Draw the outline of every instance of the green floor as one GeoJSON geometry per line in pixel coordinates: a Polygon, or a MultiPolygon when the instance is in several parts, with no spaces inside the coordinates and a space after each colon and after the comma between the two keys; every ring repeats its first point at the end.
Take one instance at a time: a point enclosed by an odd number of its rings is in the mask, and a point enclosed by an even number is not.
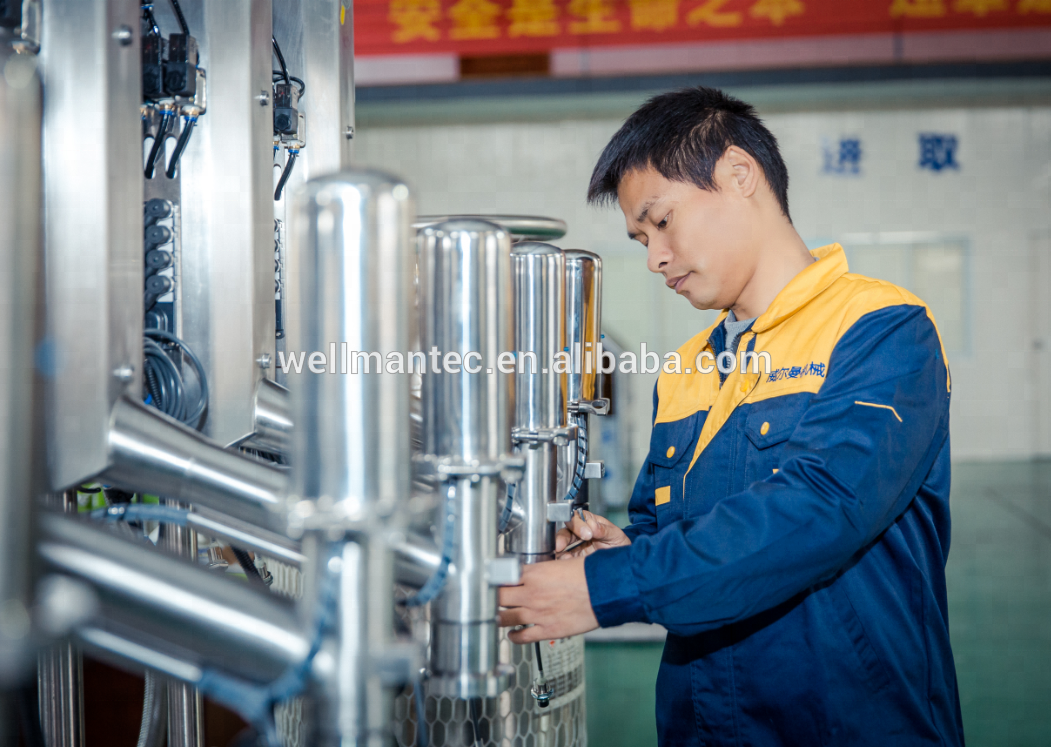
{"type": "MultiPolygon", "coordinates": [[[[1051,743],[1051,462],[964,463],[954,466],[952,500],[952,544],[947,571],[951,630],[960,689],[966,740],[969,747],[1048,747],[1051,743]]],[[[590,747],[649,747],[656,744],[654,721],[654,687],[661,645],[640,643],[591,643],[587,645],[588,727],[590,747]]]]}

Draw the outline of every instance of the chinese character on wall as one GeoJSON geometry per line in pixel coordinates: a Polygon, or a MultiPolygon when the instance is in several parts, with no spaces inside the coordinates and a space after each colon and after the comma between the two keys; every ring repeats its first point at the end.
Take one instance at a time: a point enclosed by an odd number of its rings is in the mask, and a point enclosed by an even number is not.
{"type": "Polygon", "coordinates": [[[440,0],[391,0],[389,8],[389,19],[397,28],[392,34],[392,40],[396,43],[404,43],[417,39],[432,41],[438,40],[440,35],[438,29],[433,25],[440,19],[441,11],[440,0]]]}
{"type": "Polygon", "coordinates": [[[959,169],[959,165],[956,159],[956,152],[958,143],[956,135],[931,133],[920,133],[919,138],[919,167],[937,172],[947,169],[959,169]]]}
{"type": "Polygon", "coordinates": [[[522,36],[552,36],[560,34],[560,24],[558,20],[558,9],[553,0],[514,0],[511,7],[506,13],[510,22],[508,29],[508,34],[511,38],[522,36]]]}
{"type": "Polygon", "coordinates": [[[860,174],[860,167],[862,155],[862,148],[860,139],[856,137],[842,137],[834,144],[824,140],[822,147],[824,159],[822,172],[830,174],[840,174],[855,175],[860,174]]]}
{"type": "Polygon", "coordinates": [[[656,31],[661,31],[675,25],[678,19],[678,12],[679,0],[628,0],[631,14],[631,25],[633,29],[648,29],[656,31]]]}
{"type": "Polygon", "coordinates": [[[453,22],[453,26],[450,32],[451,39],[492,39],[500,36],[500,27],[496,22],[501,13],[501,7],[490,0],[460,0],[449,9],[449,15],[453,22]]]}

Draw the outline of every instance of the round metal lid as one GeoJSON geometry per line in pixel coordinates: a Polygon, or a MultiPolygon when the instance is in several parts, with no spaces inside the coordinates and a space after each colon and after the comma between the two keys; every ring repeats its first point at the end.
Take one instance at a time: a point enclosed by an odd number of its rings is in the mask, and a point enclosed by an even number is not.
{"type": "Polygon", "coordinates": [[[470,219],[487,221],[499,225],[512,235],[515,241],[529,240],[540,241],[548,241],[561,238],[567,233],[567,226],[564,220],[535,216],[499,215],[472,215],[418,216],[413,226],[416,230],[447,221],[461,219],[470,219]]]}

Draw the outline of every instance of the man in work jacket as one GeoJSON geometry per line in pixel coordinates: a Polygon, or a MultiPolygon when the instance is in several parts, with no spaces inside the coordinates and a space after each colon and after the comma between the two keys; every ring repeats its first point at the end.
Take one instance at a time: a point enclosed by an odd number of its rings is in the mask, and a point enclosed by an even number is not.
{"type": "Polygon", "coordinates": [[[657,684],[657,722],[660,745],[804,745],[963,745],[954,663],[949,640],[944,569],[949,547],[949,371],[931,311],[917,297],[891,284],[852,274],[839,244],[808,252],[789,220],[786,171],[775,140],[748,105],[712,89],[696,88],[657,96],[632,115],[607,146],[592,176],[589,199],[619,202],[631,237],[646,245],[648,266],[695,307],[725,309],[715,324],[680,347],[681,372],[662,373],[656,387],[650,449],[629,503],[630,526],[623,530],[591,513],[559,532],[558,548],[585,540],[560,561],[524,567],[521,586],[501,589],[502,625],[528,626],[510,633],[516,643],[556,638],[633,621],[659,623],[669,630],[657,684]]]}

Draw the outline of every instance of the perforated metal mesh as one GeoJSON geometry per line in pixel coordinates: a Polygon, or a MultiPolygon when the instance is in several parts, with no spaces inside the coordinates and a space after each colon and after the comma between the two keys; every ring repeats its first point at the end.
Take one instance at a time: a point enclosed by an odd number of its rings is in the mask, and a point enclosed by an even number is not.
{"type": "MultiPolygon", "coordinates": [[[[303,718],[303,699],[297,697],[278,704],[275,709],[275,721],[285,747],[306,747],[303,718]]],[[[274,577],[272,591],[297,600],[302,595],[302,574],[298,569],[267,557],[267,568],[274,577]]]]}
{"type": "MultiPolygon", "coordinates": [[[[515,666],[516,686],[496,698],[467,701],[428,695],[425,699],[425,722],[431,747],[587,747],[583,637],[542,642],[541,651],[545,676],[555,690],[555,697],[546,709],[540,709],[529,692],[537,671],[533,646],[513,645],[501,630],[500,661],[515,666]]],[[[417,747],[417,720],[413,689],[409,687],[395,699],[394,733],[398,747],[417,747]]]]}

